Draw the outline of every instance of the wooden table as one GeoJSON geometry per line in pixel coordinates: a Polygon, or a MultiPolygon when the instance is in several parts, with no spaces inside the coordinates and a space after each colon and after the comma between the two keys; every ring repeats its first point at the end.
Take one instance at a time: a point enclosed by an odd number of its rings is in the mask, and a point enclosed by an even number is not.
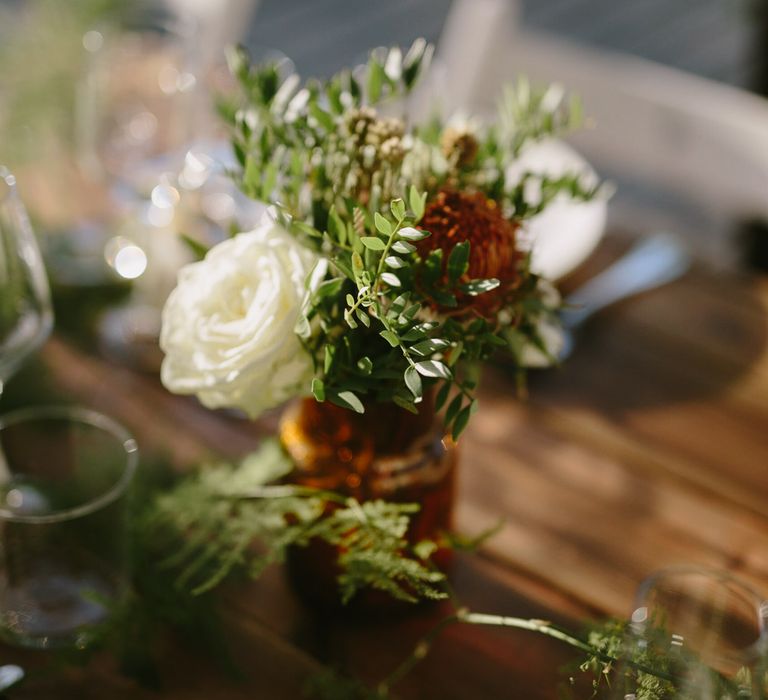
{"type": "MultiPolygon", "coordinates": [[[[532,375],[528,403],[516,400],[512,381],[500,367],[487,371],[479,411],[463,440],[458,519],[460,529],[471,534],[503,518],[507,525],[476,555],[459,557],[453,575],[454,585],[464,602],[474,610],[551,619],[576,627],[588,618],[629,613],[635,588],[648,573],[672,563],[693,562],[728,568],[768,592],[768,279],[719,275],[696,268],[685,279],[609,310],[585,329],[566,367],[532,375]]],[[[371,681],[385,676],[444,611],[437,606],[416,609],[410,616],[364,624],[316,616],[303,608],[277,568],[253,584],[228,589],[224,597],[232,644],[247,678],[240,684],[220,676],[211,663],[178,650],[168,654],[164,698],[300,698],[305,679],[324,665],[344,667],[371,681]]],[[[42,360],[57,384],[73,398],[111,413],[134,430],[145,453],[164,452],[182,467],[213,453],[236,458],[254,447],[262,434],[275,429],[276,415],[267,416],[255,425],[203,410],[193,401],[170,396],[155,379],[109,363],[55,336],[45,349],[42,360]]],[[[554,698],[562,678],[557,669],[573,655],[555,642],[523,632],[454,626],[446,631],[427,660],[399,688],[398,697],[439,699],[554,698]]],[[[113,674],[106,662],[84,671],[69,671],[48,682],[22,688],[17,697],[129,698],[158,697],[113,674]]],[[[4,657],[32,664],[36,655],[5,648],[4,657]]],[[[595,268],[616,253],[611,238],[592,264],[595,268]]]]}

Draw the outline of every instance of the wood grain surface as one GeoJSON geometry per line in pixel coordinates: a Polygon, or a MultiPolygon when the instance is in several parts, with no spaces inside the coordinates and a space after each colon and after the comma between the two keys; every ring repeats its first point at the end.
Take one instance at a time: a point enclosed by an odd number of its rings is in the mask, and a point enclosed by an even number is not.
{"type": "MultiPolygon", "coordinates": [[[[460,557],[451,576],[460,598],[478,611],[553,619],[576,628],[584,621],[603,615],[628,615],[636,585],[651,572],[666,565],[693,562],[728,568],[768,592],[768,279],[719,275],[697,268],[677,283],[631,300],[602,314],[583,330],[572,358],[562,369],[541,371],[530,377],[530,400],[521,402],[503,365],[486,372],[479,411],[463,439],[458,518],[460,529],[471,534],[503,518],[505,526],[478,555],[460,557]]],[[[231,587],[221,596],[233,647],[246,676],[238,683],[219,675],[211,663],[174,650],[167,658],[165,698],[300,698],[305,679],[325,665],[350,670],[371,681],[383,677],[443,612],[438,605],[364,624],[308,611],[292,592],[279,568],[255,583],[231,587]]],[[[42,353],[45,369],[64,395],[113,414],[135,432],[145,454],[165,454],[181,469],[213,455],[236,457],[250,450],[276,426],[277,412],[254,424],[200,408],[194,400],[171,396],[152,375],[137,373],[99,358],[96,353],[55,336],[42,353]]],[[[426,662],[399,687],[399,698],[555,698],[563,677],[557,670],[573,655],[553,641],[523,633],[456,626],[447,630],[426,662]]],[[[96,669],[68,673],[24,687],[18,697],[137,698],[158,697],[118,677],[107,660],[96,669]]],[[[4,658],[34,665],[39,656],[3,647],[4,658]]],[[[616,244],[609,239],[593,266],[615,256],[616,244]]]]}

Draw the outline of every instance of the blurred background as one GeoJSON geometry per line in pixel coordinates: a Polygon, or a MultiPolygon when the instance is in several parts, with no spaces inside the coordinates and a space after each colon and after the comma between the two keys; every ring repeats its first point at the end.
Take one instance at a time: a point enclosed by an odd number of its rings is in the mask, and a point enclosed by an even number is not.
{"type": "MultiPolygon", "coordinates": [[[[224,60],[225,46],[242,41],[255,57],[291,61],[302,76],[327,76],[344,66],[358,64],[375,45],[407,44],[420,35],[438,45],[429,88],[447,111],[490,113],[501,85],[521,73],[541,82],[557,81],[583,98],[588,127],[566,139],[614,187],[606,228],[615,236],[637,237],[659,230],[672,231],[696,257],[717,270],[768,269],[768,103],[762,95],[768,93],[768,0],[309,0],[75,0],[0,0],[0,161],[14,170],[45,254],[60,306],[59,321],[67,324],[68,290],[89,290],[88,300],[121,302],[101,322],[99,337],[105,350],[119,354],[127,342],[134,347],[146,336],[147,353],[154,353],[160,309],[180,265],[192,258],[179,233],[208,242],[255,221],[262,208],[241,198],[225,174],[232,161],[216,115],[217,98],[232,88],[224,60]]],[[[78,302],[76,323],[88,322],[88,303],[78,302]]]]}

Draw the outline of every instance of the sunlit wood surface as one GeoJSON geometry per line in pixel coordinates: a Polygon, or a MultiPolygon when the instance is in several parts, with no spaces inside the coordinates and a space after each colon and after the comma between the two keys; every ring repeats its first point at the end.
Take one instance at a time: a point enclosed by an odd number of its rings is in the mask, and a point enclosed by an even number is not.
{"type": "MultiPolygon", "coordinates": [[[[562,368],[532,375],[528,403],[519,402],[503,366],[486,372],[480,410],[462,442],[458,527],[471,534],[503,518],[505,526],[478,555],[459,557],[452,577],[459,595],[474,610],[557,619],[576,628],[590,617],[629,614],[636,585],[648,574],[665,565],[690,561],[728,568],[768,591],[768,279],[748,276],[724,276],[696,268],[681,281],[608,310],[584,329],[571,360],[562,368]]],[[[305,679],[323,665],[351,669],[371,681],[386,676],[423,632],[446,612],[438,606],[416,609],[409,615],[364,623],[321,617],[302,607],[277,568],[256,584],[230,587],[222,598],[234,650],[247,678],[239,683],[225,677],[209,661],[168,650],[165,698],[299,698],[305,679]]],[[[70,397],[113,414],[134,430],[146,454],[169,454],[180,469],[210,455],[236,457],[252,449],[276,424],[276,413],[254,424],[203,410],[194,401],[169,395],[155,378],[111,363],[57,336],[46,346],[42,361],[52,380],[70,397]]],[[[399,698],[555,698],[562,677],[557,670],[573,655],[555,643],[522,632],[455,627],[445,633],[431,657],[400,688],[399,698]]],[[[38,682],[21,689],[17,697],[129,698],[156,697],[112,673],[107,660],[86,672],[70,672],[50,680],[56,692],[38,682]]],[[[596,269],[616,254],[620,245],[610,238],[590,265],[596,269]]],[[[35,665],[38,656],[4,648],[3,658],[35,665]]]]}

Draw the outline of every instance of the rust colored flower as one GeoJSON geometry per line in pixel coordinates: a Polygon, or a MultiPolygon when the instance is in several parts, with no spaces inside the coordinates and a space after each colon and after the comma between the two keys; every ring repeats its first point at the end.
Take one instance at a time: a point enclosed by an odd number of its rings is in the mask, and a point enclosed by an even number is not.
{"type": "Polygon", "coordinates": [[[497,278],[501,285],[495,290],[476,296],[461,293],[457,294],[458,307],[454,308],[445,307],[435,302],[434,307],[445,313],[463,313],[470,310],[488,318],[498,311],[510,294],[521,282],[521,262],[524,254],[516,248],[519,224],[505,218],[500,211],[496,202],[487,198],[481,193],[467,193],[456,191],[441,191],[427,207],[419,227],[431,232],[431,236],[417,243],[419,252],[423,259],[433,250],[442,249],[444,282],[447,278],[445,271],[450,254],[456,244],[465,241],[470,243],[469,269],[459,282],[463,283],[473,279],[497,278]]]}

